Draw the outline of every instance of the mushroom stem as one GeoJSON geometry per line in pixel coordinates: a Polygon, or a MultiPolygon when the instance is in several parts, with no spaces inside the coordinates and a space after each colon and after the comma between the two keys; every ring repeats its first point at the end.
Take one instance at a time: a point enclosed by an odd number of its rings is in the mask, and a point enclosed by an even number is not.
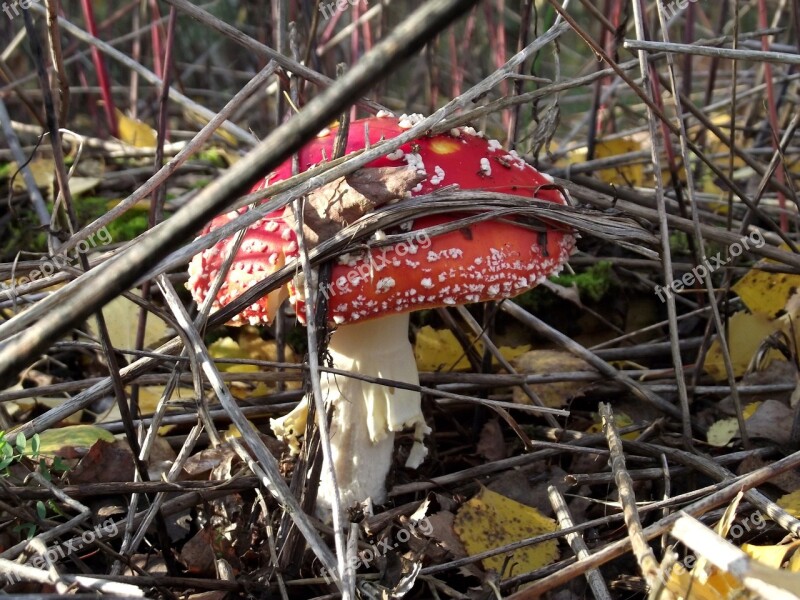
{"type": "MultiPolygon", "coordinates": [[[[374,503],[382,503],[386,497],[385,480],[392,462],[394,433],[406,428],[415,427],[415,443],[406,466],[417,468],[426,454],[422,441],[423,435],[429,432],[421,412],[419,392],[381,385],[341,375],[324,373],[321,382],[326,405],[333,407],[331,430],[332,454],[342,505],[347,506],[371,498],[374,503]]],[[[332,335],[329,348],[335,368],[372,377],[378,377],[418,385],[419,379],[412,347],[408,338],[409,314],[405,313],[339,327],[332,335]]],[[[329,512],[334,492],[328,471],[323,471],[318,494],[318,510],[329,512]]]]}

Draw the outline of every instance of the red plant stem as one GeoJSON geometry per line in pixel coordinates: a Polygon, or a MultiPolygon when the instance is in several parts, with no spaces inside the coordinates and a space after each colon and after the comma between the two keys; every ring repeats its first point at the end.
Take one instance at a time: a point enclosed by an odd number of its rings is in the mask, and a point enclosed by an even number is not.
{"type": "Polygon", "coordinates": [[[152,14],[151,17],[151,41],[153,56],[153,67],[156,75],[163,80],[165,76],[164,71],[164,66],[162,62],[162,57],[164,53],[161,37],[161,31],[158,24],[161,17],[159,8],[156,0],[151,0],[150,5],[152,14]]]}
{"type": "MultiPolygon", "coordinates": [[[[108,126],[110,135],[114,137],[118,137],[118,129],[116,116],[114,111],[115,107],[112,95],[108,74],[103,56],[97,47],[91,46],[91,53],[92,59],[96,70],[108,126]]],[[[99,38],[91,0],[81,0],[81,4],[89,33],[95,37],[99,38]]]]}
{"type": "MultiPolygon", "coordinates": [[[[771,138],[773,150],[777,151],[780,137],[780,133],[773,82],[771,63],[764,63],[768,116],[769,125],[772,133],[771,138]]],[[[779,220],[781,231],[788,232],[789,226],[786,210],[786,197],[778,190],[777,195],[780,211],[779,220]]],[[[766,0],[759,0],[758,9],[759,27],[766,29],[768,25],[766,0]]],[[[782,162],[776,167],[775,176],[780,184],[785,183],[783,164],[782,162]]],[[[762,36],[762,50],[769,51],[768,36],[762,36]]]]}

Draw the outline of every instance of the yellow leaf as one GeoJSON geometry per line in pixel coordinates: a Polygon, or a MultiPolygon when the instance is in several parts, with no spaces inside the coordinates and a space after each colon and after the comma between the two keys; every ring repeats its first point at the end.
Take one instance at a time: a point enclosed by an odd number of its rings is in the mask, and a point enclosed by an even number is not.
{"type": "Polygon", "coordinates": [[[699,577],[694,571],[689,572],[679,563],[673,567],[666,585],[667,589],[676,595],[678,599],[687,600],[729,600],[734,592],[738,592],[744,589],[741,583],[734,577],[713,567],[710,575],[699,577]]]}
{"type": "MultiPolygon", "coordinates": [[[[470,364],[460,343],[449,329],[436,330],[429,326],[424,326],[417,332],[414,350],[417,366],[420,371],[462,371],[470,369],[470,364]]],[[[529,351],[529,345],[515,347],[501,346],[497,349],[506,360],[511,361],[529,351]]],[[[484,344],[479,341],[474,343],[475,351],[481,354],[484,350],[484,344]]],[[[493,357],[492,365],[498,366],[499,362],[493,357]]]]}
{"type": "Polygon", "coordinates": [[[800,572],[800,551],[795,551],[790,559],[787,569],[792,573],[796,573],[800,572]]]}
{"type": "MultiPolygon", "coordinates": [[[[43,189],[47,189],[52,186],[55,174],[55,168],[53,159],[41,158],[35,158],[27,164],[36,184],[37,188],[43,189]]],[[[17,174],[13,181],[12,189],[16,192],[24,192],[27,188],[26,184],[21,172],[18,172],[18,164],[13,161],[10,165],[10,175],[17,174]]]]}
{"type": "MultiPolygon", "coordinates": [[[[734,439],[739,433],[738,419],[734,417],[719,420],[712,424],[707,431],[707,440],[709,444],[718,447],[724,447],[734,439]]],[[[758,408],[761,402],[754,402],[747,405],[743,410],[743,416],[745,420],[752,416],[758,408]]]]}
{"type": "MultiPolygon", "coordinates": [[[[111,341],[115,348],[134,348],[136,340],[139,318],[139,306],[121,295],[102,308],[111,341]]],[[[149,347],[168,335],[168,326],[163,320],[148,312],[144,338],[144,346],[149,347]]],[[[94,336],[99,337],[95,318],[90,318],[88,322],[89,329],[94,336]]],[[[138,292],[134,290],[132,293],[139,296],[138,292]]]]}
{"type": "Polygon", "coordinates": [[[115,441],[114,435],[102,428],[90,425],[75,425],[58,428],[51,428],[39,434],[40,440],[40,455],[53,456],[62,454],[64,448],[76,448],[89,449],[96,441],[101,440],[111,443],[115,441]]]}
{"type": "MultiPolygon", "coordinates": [[[[185,117],[189,120],[202,127],[208,124],[208,119],[201,115],[191,110],[188,109],[184,111],[185,117]]],[[[217,128],[213,134],[216,135],[223,139],[227,143],[234,147],[238,145],[237,139],[231,134],[221,128],[217,128]]]]}
{"type": "Polygon", "coordinates": [[[147,148],[153,148],[157,146],[157,133],[148,125],[136,119],[133,119],[127,116],[115,107],[115,111],[118,125],[119,139],[128,144],[136,147],[147,148]]]}
{"type": "MultiPolygon", "coordinates": [[[[212,358],[219,359],[247,359],[267,361],[277,361],[277,343],[273,340],[262,340],[256,328],[244,327],[240,333],[238,342],[229,337],[221,338],[209,346],[209,352],[212,358]]],[[[252,384],[232,382],[230,386],[232,392],[236,397],[243,398],[254,396],[262,396],[276,390],[276,384],[271,382],[257,382],[253,388],[252,384]]],[[[218,367],[220,371],[232,373],[252,373],[262,371],[264,367],[248,364],[219,363],[218,367]]],[[[285,348],[285,362],[297,363],[296,357],[290,347],[285,348]]],[[[300,381],[285,381],[286,389],[299,389],[302,385],[300,381]]]]}
{"type": "Polygon", "coordinates": [[[800,274],[775,273],[753,268],[731,288],[742,300],[750,311],[764,314],[773,317],[784,308],[788,300],[800,287],[800,274]]]}
{"type": "MultiPolygon", "coordinates": [[[[726,508],[721,518],[714,527],[714,531],[723,538],[727,537],[732,525],[734,524],[739,505],[743,496],[743,492],[739,491],[736,496],[726,508]]],[[[745,409],[744,414],[748,411],[745,409]]]]}
{"type": "MultiPolygon", "coordinates": [[[[606,183],[628,186],[643,186],[646,180],[644,170],[646,159],[632,159],[630,164],[598,170],[596,174],[599,179],[606,183]]],[[[624,137],[615,139],[598,141],[595,147],[595,159],[608,158],[642,150],[642,144],[636,139],[632,137],[624,137]]],[[[587,154],[585,147],[568,153],[567,159],[558,161],[558,166],[565,166],[572,164],[585,163],[587,154]]]]}
{"type": "MultiPolygon", "coordinates": [[[[4,403],[4,407],[8,411],[9,415],[14,416],[34,410],[37,406],[41,407],[54,408],[58,407],[65,403],[69,397],[68,393],[64,393],[63,397],[51,397],[33,396],[15,401],[4,403]]],[[[80,410],[62,419],[61,423],[68,425],[76,425],[81,423],[84,410],[80,410]]],[[[24,389],[21,383],[18,383],[4,391],[20,391],[24,389]]]]}
{"type": "MultiPolygon", "coordinates": [[[[733,370],[736,377],[743,376],[753,356],[764,338],[770,335],[779,329],[779,324],[772,321],[763,314],[746,313],[742,311],[733,315],[730,320],[728,338],[733,370]]],[[[705,360],[704,368],[709,375],[717,381],[726,381],[726,375],[719,340],[717,337],[713,342],[705,360]]],[[[769,351],[764,366],[768,365],[770,361],[781,356],[777,351],[769,351]]]]}
{"type": "Polygon", "coordinates": [[[800,488],[788,494],[782,496],[775,502],[781,507],[792,515],[792,516],[800,518],[800,488]]]}
{"type": "MultiPolygon", "coordinates": [[[[478,494],[462,506],[455,517],[454,530],[469,554],[473,555],[528,538],[557,530],[556,523],[533,508],[519,503],[483,487],[478,494]]],[[[504,579],[534,570],[552,563],[558,558],[559,554],[556,540],[550,540],[536,545],[521,548],[513,552],[486,558],[482,562],[485,569],[493,569],[504,579]]]]}
{"type": "MultiPolygon", "coordinates": [[[[627,427],[634,424],[634,422],[626,413],[619,411],[615,411],[614,416],[615,425],[618,429],[621,428],[627,427]]],[[[599,433],[603,432],[602,420],[599,413],[592,413],[592,415],[594,422],[586,431],[589,433],[599,433]]],[[[621,435],[621,438],[627,440],[636,440],[640,433],[636,431],[621,435]]]]}
{"type": "Polygon", "coordinates": [[[763,546],[748,544],[741,544],[741,550],[756,560],[765,565],[776,569],[780,568],[784,561],[788,552],[800,545],[800,542],[795,542],[791,544],[763,546]]]}
{"type": "MultiPolygon", "coordinates": [[[[569,353],[553,350],[532,350],[521,355],[514,360],[514,366],[519,373],[543,374],[577,371],[596,372],[594,368],[583,360],[569,353]]],[[[593,382],[581,381],[562,381],[550,383],[532,383],[528,385],[542,401],[545,406],[556,408],[561,408],[573,399],[582,396],[585,390],[591,386],[593,382]]],[[[525,404],[531,404],[530,399],[520,387],[515,387],[513,391],[513,400],[518,403],[525,404]]]]}
{"type": "Polygon", "coordinates": [[[449,330],[436,330],[429,326],[424,326],[417,333],[414,351],[419,371],[447,371],[468,370],[470,365],[461,346],[453,333],[449,330]]]}

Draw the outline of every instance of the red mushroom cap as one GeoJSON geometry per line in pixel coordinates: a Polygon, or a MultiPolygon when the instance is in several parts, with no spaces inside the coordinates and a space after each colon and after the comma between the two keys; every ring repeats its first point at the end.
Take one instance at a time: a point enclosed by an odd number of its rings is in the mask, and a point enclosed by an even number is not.
{"type": "MultiPolygon", "coordinates": [[[[320,291],[328,296],[329,318],[339,324],[395,313],[444,305],[454,305],[515,296],[540,283],[545,277],[560,270],[576,243],[571,231],[548,225],[545,232],[507,221],[486,221],[430,238],[421,229],[453,220],[463,215],[439,215],[415,219],[411,232],[418,231],[408,242],[370,250],[370,256],[343,256],[333,268],[331,282],[320,291]]],[[[407,164],[428,176],[411,193],[418,196],[455,183],[462,189],[479,189],[566,204],[564,196],[551,186],[552,180],[495,141],[482,138],[470,128],[460,128],[447,134],[420,138],[401,146],[397,151],[372,162],[366,167],[395,167],[407,164]]],[[[295,233],[283,223],[281,210],[254,224],[246,233],[237,257],[213,305],[217,309],[298,254],[295,233]]],[[[346,148],[348,153],[396,136],[412,126],[419,117],[403,117],[399,119],[383,117],[368,118],[351,123],[346,148]]],[[[203,298],[226,256],[229,240],[225,240],[193,258],[188,286],[198,301],[203,298]]],[[[335,131],[325,131],[298,152],[301,172],[331,157],[335,131]]],[[[268,321],[283,294],[269,294],[235,317],[233,323],[268,321]]],[[[291,161],[286,161],[252,190],[255,191],[291,176],[291,161]]],[[[237,212],[217,217],[205,230],[210,231],[237,216],[237,212]]],[[[304,317],[302,297],[290,286],[299,319],[304,317]]]]}

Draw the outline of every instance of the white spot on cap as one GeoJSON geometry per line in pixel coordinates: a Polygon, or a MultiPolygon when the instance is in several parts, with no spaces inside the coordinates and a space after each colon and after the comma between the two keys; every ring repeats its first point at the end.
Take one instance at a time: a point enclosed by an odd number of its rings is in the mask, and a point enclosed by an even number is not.
{"type": "Polygon", "coordinates": [[[394,279],[390,277],[386,277],[379,280],[376,285],[377,292],[386,292],[395,286],[396,283],[394,279]]]}
{"type": "Polygon", "coordinates": [[[430,278],[423,278],[420,282],[420,283],[424,288],[429,289],[431,289],[435,286],[430,278]]]}
{"type": "Polygon", "coordinates": [[[435,174],[430,180],[431,185],[437,185],[442,182],[445,177],[445,171],[438,165],[434,167],[435,174]]]}
{"type": "Polygon", "coordinates": [[[480,169],[483,174],[490,177],[492,171],[490,163],[488,158],[484,157],[480,159],[480,169]]]}
{"type": "Polygon", "coordinates": [[[424,119],[424,116],[418,113],[414,113],[409,115],[405,114],[401,115],[398,125],[401,129],[409,129],[424,119]]]}
{"type": "Polygon", "coordinates": [[[502,146],[499,141],[498,141],[494,139],[490,139],[489,141],[488,139],[488,149],[491,151],[497,151],[502,149],[502,146]]]}
{"type": "Polygon", "coordinates": [[[389,111],[381,109],[382,110],[379,110],[376,116],[378,118],[383,118],[394,117],[393,113],[389,111]]]}
{"type": "Polygon", "coordinates": [[[398,149],[391,153],[387,154],[386,158],[393,161],[402,159],[405,155],[404,151],[400,148],[398,148],[398,149]]]}

